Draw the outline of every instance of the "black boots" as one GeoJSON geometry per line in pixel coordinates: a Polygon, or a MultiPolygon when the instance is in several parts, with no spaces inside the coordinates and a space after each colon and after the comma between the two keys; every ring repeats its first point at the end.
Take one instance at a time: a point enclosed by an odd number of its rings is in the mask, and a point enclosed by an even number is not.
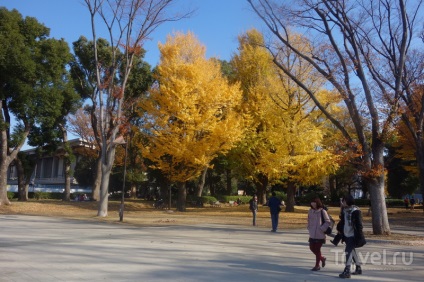
{"type": "Polygon", "coordinates": [[[350,266],[346,266],[343,272],[340,274],[339,275],[340,278],[351,278],[351,274],[354,275],[360,275],[362,274],[362,270],[360,265],[356,265],[356,267],[355,272],[351,273],[350,272],[350,266]]]}
{"type": "Polygon", "coordinates": [[[340,275],[339,273],[339,277],[344,279],[345,278],[350,278],[351,276],[350,270],[350,266],[348,267],[347,265],[344,270],[340,275]]]}
{"type": "Polygon", "coordinates": [[[361,275],[362,273],[362,271],[361,266],[357,265],[355,270],[356,271],[351,274],[353,275],[361,275]]]}

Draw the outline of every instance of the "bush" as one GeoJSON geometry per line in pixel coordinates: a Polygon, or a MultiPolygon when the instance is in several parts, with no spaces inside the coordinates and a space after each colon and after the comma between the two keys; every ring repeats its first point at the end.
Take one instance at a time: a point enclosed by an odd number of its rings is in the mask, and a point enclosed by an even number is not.
{"type": "Polygon", "coordinates": [[[43,199],[49,199],[50,195],[49,194],[51,193],[43,192],[34,192],[34,198],[38,200],[43,199]]]}
{"type": "Polygon", "coordinates": [[[201,200],[203,204],[208,204],[217,202],[217,199],[215,197],[211,196],[203,196],[202,195],[201,200]]]}
{"type": "Polygon", "coordinates": [[[226,203],[230,202],[231,201],[237,202],[237,201],[240,197],[241,202],[245,204],[250,202],[249,201],[253,198],[250,196],[221,196],[220,199],[221,200],[226,203]]]}
{"type": "Polygon", "coordinates": [[[404,203],[403,199],[386,199],[386,203],[387,207],[404,207],[404,203]]]}
{"type": "Polygon", "coordinates": [[[17,197],[17,193],[13,192],[7,192],[7,197],[10,201],[11,200],[16,197],[17,197]]]}

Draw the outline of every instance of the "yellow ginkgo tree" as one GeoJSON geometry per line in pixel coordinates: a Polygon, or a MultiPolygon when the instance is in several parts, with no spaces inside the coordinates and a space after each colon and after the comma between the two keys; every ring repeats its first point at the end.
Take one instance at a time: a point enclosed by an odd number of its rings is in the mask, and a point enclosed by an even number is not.
{"type": "Polygon", "coordinates": [[[238,84],[229,85],[227,79],[222,76],[219,61],[212,59],[207,59],[205,55],[205,48],[191,32],[185,34],[176,32],[173,36],[168,36],[166,43],[159,45],[161,59],[156,71],[157,82],[148,95],[140,104],[145,120],[144,129],[146,140],[143,150],[144,157],[150,159],[154,164],[154,168],[161,170],[170,182],[177,184],[178,189],[177,210],[185,211],[186,188],[185,183],[201,174],[216,156],[229,150],[241,139],[243,132],[243,120],[240,116],[240,108],[242,93],[238,84]]]}
{"type": "MultiPolygon", "coordinates": [[[[334,156],[322,143],[324,134],[320,127],[314,110],[307,95],[279,70],[275,66],[270,55],[264,46],[263,36],[257,30],[252,30],[239,37],[240,46],[239,47],[240,53],[234,56],[232,60],[236,75],[242,86],[244,97],[243,109],[250,115],[249,130],[236,150],[241,159],[244,168],[256,184],[261,201],[268,185],[284,179],[287,184],[287,206],[286,211],[293,211],[296,186],[303,184],[311,184],[320,182],[325,174],[337,167],[334,156]]],[[[299,78],[310,85],[315,84],[318,92],[321,85],[314,77],[313,73],[296,64],[295,56],[288,54],[280,54],[287,57],[287,63],[293,68],[298,68],[299,78]]]]}

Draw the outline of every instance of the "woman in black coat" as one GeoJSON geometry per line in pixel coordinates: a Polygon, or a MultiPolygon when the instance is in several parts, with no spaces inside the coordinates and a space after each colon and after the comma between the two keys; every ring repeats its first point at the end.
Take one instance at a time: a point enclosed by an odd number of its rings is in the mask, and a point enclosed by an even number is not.
{"type": "Polygon", "coordinates": [[[362,215],[360,209],[354,205],[354,199],[352,195],[349,194],[344,197],[342,202],[343,210],[340,224],[338,224],[338,231],[343,234],[343,239],[346,245],[345,249],[346,259],[346,265],[344,271],[338,276],[341,278],[350,278],[351,274],[356,275],[362,274],[362,270],[360,264],[360,262],[356,253],[356,248],[359,248],[366,244],[366,243],[363,231],[362,219],[362,215]],[[354,261],[356,265],[355,272],[352,273],[350,272],[352,261],[354,261]]]}

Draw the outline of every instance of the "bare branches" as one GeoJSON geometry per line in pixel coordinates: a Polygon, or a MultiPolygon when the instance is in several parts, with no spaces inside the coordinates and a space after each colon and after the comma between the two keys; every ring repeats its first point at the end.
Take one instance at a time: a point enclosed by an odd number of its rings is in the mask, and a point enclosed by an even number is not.
{"type": "Polygon", "coordinates": [[[144,52],[143,44],[157,27],[166,22],[175,21],[188,17],[192,12],[180,14],[172,11],[172,5],[178,0],[84,0],[90,13],[94,46],[94,57],[96,68],[96,88],[93,94],[92,119],[95,137],[99,144],[101,150],[102,172],[101,197],[98,216],[107,216],[107,202],[108,178],[114,162],[115,148],[114,141],[122,127],[123,120],[122,115],[122,110],[127,84],[133,65],[134,60],[141,58],[144,52]],[[102,46],[98,46],[96,29],[99,21],[103,23],[109,36],[109,46],[100,50],[102,46]],[[103,56],[108,58],[106,67],[99,58],[103,56]],[[99,51],[103,52],[100,57],[99,51]]]}

